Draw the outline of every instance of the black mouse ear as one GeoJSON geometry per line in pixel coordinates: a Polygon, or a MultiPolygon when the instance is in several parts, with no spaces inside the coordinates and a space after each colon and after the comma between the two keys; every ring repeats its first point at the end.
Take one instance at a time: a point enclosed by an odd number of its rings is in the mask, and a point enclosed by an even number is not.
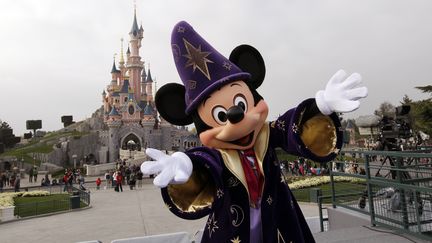
{"type": "Polygon", "coordinates": [[[167,121],[172,124],[180,126],[188,125],[193,122],[192,117],[187,115],[185,112],[186,107],[185,100],[185,90],[184,86],[176,83],[170,83],[161,87],[157,92],[155,97],[155,101],[156,107],[160,115],[167,121]]]}
{"type": "Polygon", "coordinates": [[[251,74],[251,78],[248,82],[251,88],[257,89],[261,85],[264,80],[265,74],[265,66],[264,61],[261,55],[258,50],[253,47],[249,45],[240,45],[233,50],[230,55],[229,60],[239,67],[242,71],[247,72],[251,74]]]}

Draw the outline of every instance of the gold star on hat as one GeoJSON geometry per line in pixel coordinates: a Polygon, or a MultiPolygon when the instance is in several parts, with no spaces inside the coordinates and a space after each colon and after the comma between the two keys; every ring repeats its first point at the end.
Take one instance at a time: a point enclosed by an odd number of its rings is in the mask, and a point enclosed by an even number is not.
{"type": "Polygon", "coordinates": [[[185,47],[188,53],[189,54],[182,55],[187,58],[188,58],[188,60],[185,66],[185,68],[192,66],[193,68],[193,73],[198,68],[210,81],[211,79],[208,68],[207,63],[213,63],[213,61],[212,61],[207,58],[211,53],[212,52],[205,52],[201,50],[201,45],[198,46],[198,48],[195,47],[185,39],[183,39],[185,47]]]}

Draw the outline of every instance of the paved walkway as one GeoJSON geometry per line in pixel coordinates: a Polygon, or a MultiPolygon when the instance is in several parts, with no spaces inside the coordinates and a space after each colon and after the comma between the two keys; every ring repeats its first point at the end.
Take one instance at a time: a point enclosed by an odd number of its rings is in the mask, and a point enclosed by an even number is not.
{"type": "MultiPolygon", "coordinates": [[[[154,187],[150,179],[144,180],[143,187],[132,191],[125,187],[123,192],[116,192],[112,189],[104,190],[95,190],[93,181],[97,178],[88,177],[86,185],[91,191],[91,208],[77,211],[21,220],[0,224],[0,242],[4,243],[27,242],[40,242],[44,243],[55,242],[74,242],[98,240],[106,243],[116,239],[136,237],[185,231],[192,236],[200,229],[204,228],[206,221],[206,217],[198,220],[183,220],[174,215],[165,207],[160,194],[160,190],[154,187]]],[[[406,238],[390,233],[377,233],[377,229],[372,229],[361,227],[319,233],[318,209],[316,204],[306,203],[299,203],[302,211],[314,235],[317,242],[333,242],[337,243],[346,242],[380,242],[399,243],[410,241],[406,238]]],[[[28,178],[24,178],[23,186],[39,185],[35,183],[28,183],[28,178]]],[[[413,242],[424,242],[417,239],[413,242]]],[[[37,182],[40,183],[40,177],[37,182]]]]}
{"type": "MultiPolygon", "coordinates": [[[[83,210],[42,217],[21,220],[0,224],[0,241],[4,243],[15,242],[73,242],[95,240],[99,240],[103,242],[110,242],[115,239],[135,237],[141,236],[185,231],[192,235],[205,226],[206,218],[195,220],[184,220],[177,217],[168,210],[162,200],[160,190],[151,185],[151,180],[147,179],[141,188],[132,191],[125,187],[123,192],[116,192],[112,189],[106,190],[99,190],[91,189],[91,208],[83,210]]],[[[319,229],[317,220],[318,210],[315,204],[301,204],[305,216],[315,221],[315,233],[319,229]]],[[[89,187],[93,183],[86,183],[89,187]]],[[[87,178],[88,182],[93,178],[87,178]]]]}

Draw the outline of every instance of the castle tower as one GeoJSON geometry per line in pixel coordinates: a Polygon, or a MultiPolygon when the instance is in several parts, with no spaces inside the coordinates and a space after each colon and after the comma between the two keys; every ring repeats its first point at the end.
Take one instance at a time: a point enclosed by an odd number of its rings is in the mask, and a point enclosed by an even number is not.
{"type": "Polygon", "coordinates": [[[141,78],[142,78],[141,81],[141,85],[142,95],[141,100],[143,101],[147,101],[146,83],[146,79],[147,75],[146,72],[145,67],[144,65],[143,68],[141,78]]]}
{"type": "Polygon", "coordinates": [[[151,104],[153,101],[153,80],[151,75],[150,66],[149,64],[148,70],[148,74],[146,78],[146,89],[145,93],[147,94],[147,100],[145,100],[151,104]]]}
{"type": "Polygon", "coordinates": [[[121,71],[117,70],[115,63],[115,59],[114,59],[112,68],[111,73],[112,77],[112,81],[116,81],[115,83],[118,84],[118,82],[117,81],[120,80],[120,72],[121,71]]]}
{"type": "Polygon", "coordinates": [[[132,28],[129,33],[130,39],[130,55],[128,58],[126,67],[128,68],[129,74],[129,79],[131,87],[134,93],[135,100],[141,100],[141,72],[143,68],[143,63],[139,54],[139,50],[141,46],[141,42],[143,38],[143,30],[138,27],[136,16],[136,9],[134,9],[134,18],[132,28]]]}

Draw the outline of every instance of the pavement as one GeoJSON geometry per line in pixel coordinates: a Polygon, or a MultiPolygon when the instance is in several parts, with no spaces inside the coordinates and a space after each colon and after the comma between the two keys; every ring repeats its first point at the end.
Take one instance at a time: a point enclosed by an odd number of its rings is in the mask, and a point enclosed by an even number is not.
{"type": "MultiPolygon", "coordinates": [[[[184,220],[171,213],[165,206],[160,194],[160,190],[153,185],[151,179],[145,179],[142,188],[131,190],[125,186],[123,192],[116,192],[111,188],[98,190],[94,188],[93,178],[87,178],[86,186],[91,189],[91,207],[84,209],[46,216],[17,220],[0,224],[0,242],[4,243],[15,242],[67,242],[94,241],[109,242],[119,239],[180,232],[187,232],[192,236],[205,227],[206,217],[196,220],[184,220]]],[[[407,242],[406,238],[392,234],[375,232],[365,227],[360,229],[344,230],[319,233],[318,208],[316,204],[306,203],[299,204],[315,237],[318,242],[407,242]],[[373,241],[380,239],[384,241],[373,241]]],[[[28,178],[23,180],[23,186],[30,185],[37,185],[36,183],[28,184],[28,178]]]]}

